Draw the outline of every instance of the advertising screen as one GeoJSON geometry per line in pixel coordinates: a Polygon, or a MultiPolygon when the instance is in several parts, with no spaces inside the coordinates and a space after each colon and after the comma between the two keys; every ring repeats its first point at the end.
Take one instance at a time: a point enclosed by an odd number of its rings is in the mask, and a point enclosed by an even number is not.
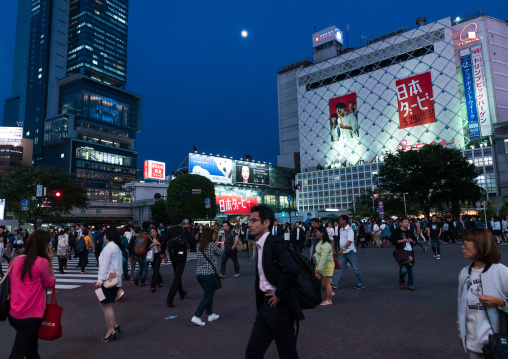
{"type": "Polygon", "coordinates": [[[147,179],[164,179],[165,177],[165,163],[148,160],[149,161],[144,161],[144,178],[147,179]]]}
{"type": "Polygon", "coordinates": [[[257,198],[255,197],[230,196],[224,195],[216,195],[216,202],[220,208],[220,212],[224,214],[250,214],[252,207],[257,205],[257,198]]]}
{"type": "Polygon", "coordinates": [[[341,31],[335,26],[331,26],[327,28],[314,34],[313,35],[313,47],[316,47],[323,44],[332,41],[330,40],[335,40],[340,43],[343,44],[343,35],[341,31]]]}
{"type": "Polygon", "coordinates": [[[189,156],[189,173],[201,175],[209,179],[214,183],[232,184],[233,161],[230,159],[190,153],[189,156]]]}
{"type": "Polygon", "coordinates": [[[465,145],[461,102],[450,19],[447,18],[392,37],[388,40],[371,44],[311,66],[302,67],[297,70],[297,95],[300,161],[302,170],[312,170],[364,164],[382,159],[386,153],[396,151],[401,141],[406,148],[413,148],[417,145],[435,143],[445,143],[462,150],[465,145]]]}
{"type": "Polygon", "coordinates": [[[270,182],[269,181],[270,178],[269,173],[269,165],[265,164],[258,164],[249,162],[241,161],[236,161],[236,183],[250,184],[254,185],[269,186],[270,182]]]}
{"type": "Polygon", "coordinates": [[[21,145],[22,141],[23,133],[23,128],[21,127],[4,127],[0,126],[0,144],[7,145],[21,145]]]}

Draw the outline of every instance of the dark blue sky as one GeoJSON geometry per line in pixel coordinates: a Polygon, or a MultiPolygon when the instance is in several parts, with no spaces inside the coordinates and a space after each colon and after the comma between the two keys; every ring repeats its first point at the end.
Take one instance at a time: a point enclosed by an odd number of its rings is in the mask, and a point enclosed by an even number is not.
{"type": "MultiPolygon", "coordinates": [[[[127,90],[140,94],[143,98],[142,131],[137,137],[138,169],[148,159],[168,162],[167,174],[177,168],[194,145],[202,152],[231,156],[239,158],[248,153],[256,160],[276,163],[278,147],[277,69],[312,55],[313,51],[311,38],[315,22],[319,30],[335,24],[345,33],[345,20],[350,25],[349,43],[352,48],[360,46],[359,31],[370,39],[406,26],[414,29],[416,17],[425,16],[429,22],[449,16],[454,17],[471,13],[480,6],[485,14],[504,20],[508,19],[508,2],[463,0],[459,2],[429,1],[392,1],[389,5],[385,2],[367,0],[362,2],[314,1],[235,1],[227,0],[219,2],[199,1],[189,2],[161,0],[130,0],[127,90]],[[249,32],[248,38],[242,38],[240,32],[245,29],[249,32]]],[[[13,60],[17,0],[3,0],[0,15],[0,117],[3,118],[3,100],[10,96],[13,60]]]]}

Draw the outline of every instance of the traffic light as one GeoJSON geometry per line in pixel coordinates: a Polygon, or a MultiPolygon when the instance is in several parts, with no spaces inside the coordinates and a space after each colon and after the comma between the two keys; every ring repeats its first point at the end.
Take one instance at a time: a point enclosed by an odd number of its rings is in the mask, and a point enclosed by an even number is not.
{"type": "Polygon", "coordinates": [[[56,191],[55,193],[55,197],[61,197],[61,192],[60,191],[56,191]]]}
{"type": "Polygon", "coordinates": [[[298,211],[295,212],[296,216],[300,215],[298,213],[298,211]]]}
{"type": "Polygon", "coordinates": [[[295,185],[295,189],[297,190],[301,190],[301,188],[302,188],[300,183],[298,183],[295,185]]]}

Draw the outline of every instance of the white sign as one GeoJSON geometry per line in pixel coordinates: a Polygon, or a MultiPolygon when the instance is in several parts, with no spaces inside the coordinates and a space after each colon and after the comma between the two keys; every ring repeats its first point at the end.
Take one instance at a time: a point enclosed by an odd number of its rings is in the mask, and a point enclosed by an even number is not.
{"type": "Polygon", "coordinates": [[[0,199],[0,220],[4,220],[5,203],[5,199],[0,199]]]}
{"type": "Polygon", "coordinates": [[[21,145],[22,140],[23,136],[23,128],[19,127],[0,127],[0,144],[7,145],[21,145]]]}
{"type": "Polygon", "coordinates": [[[343,44],[343,35],[341,31],[335,26],[331,26],[327,28],[314,34],[313,35],[313,47],[316,47],[325,43],[335,40],[340,43],[343,44]]]}
{"type": "Polygon", "coordinates": [[[481,45],[472,48],[472,61],[473,73],[475,85],[478,116],[479,119],[481,132],[482,136],[488,136],[492,135],[492,129],[489,108],[489,104],[485,79],[485,75],[481,45]]]}
{"type": "Polygon", "coordinates": [[[164,180],[165,176],[165,163],[161,162],[154,161],[148,160],[149,161],[144,161],[144,179],[153,179],[164,180]]]}

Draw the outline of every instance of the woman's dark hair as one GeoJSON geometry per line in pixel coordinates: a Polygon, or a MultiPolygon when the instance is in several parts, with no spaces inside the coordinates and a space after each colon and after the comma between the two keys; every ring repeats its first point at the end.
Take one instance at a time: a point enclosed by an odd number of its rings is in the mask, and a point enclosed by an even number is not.
{"type": "Polygon", "coordinates": [[[110,227],[112,228],[107,228],[104,232],[104,234],[106,237],[108,241],[113,242],[119,247],[122,252],[124,249],[123,245],[122,245],[118,231],[115,227],[110,227]]]}
{"type": "Polygon", "coordinates": [[[331,242],[325,227],[319,226],[316,230],[320,232],[322,235],[322,242],[325,243],[331,243],[331,242]]]}
{"type": "Polygon", "coordinates": [[[48,247],[49,243],[51,240],[51,236],[48,232],[41,230],[37,230],[28,237],[26,242],[24,251],[25,257],[22,269],[21,278],[23,282],[27,272],[31,281],[32,278],[32,267],[36,261],[37,257],[46,258],[49,262],[48,247]]]}
{"type": "Polygon", "coordinates": [[[151,231],[154,230],[155,230],[156,234],[156,235],[155,239],[159,241],[160,241],[160,236],[156,228],[151,228],[150,231],[150,237],[151,235],[151,231]]]}
{"type": "Polygon", "coordinates": [[[473,260],[481,262],[488,264],[499,263],[501,258],[501,252],[492,232],[484,228],[472,228],[467,230],[463,232],[462,238],[463,242],[472,242],[476,248],[477,254],[473,260]]]}
{"type": "Polygon", "coordinates": [[[199,241],[199,246],[198,251],[203,252],[207,247],[209,243],[213,242],[213,240],[212,231],[209,229],[205,229],[207,228],[204,229],[199,241]]]}
{"type": "Polygon", "coordinates": [[[65,233],[65,229],[64,231],[63,229],[59,231],[59,235],[64,235],[65,233]]]}
{"type": "Polygon", "coordinates": [[[89,234],[89,230],[88,229],[84,229],[82,232],[82,235],[87,236],[89,234]]]}

